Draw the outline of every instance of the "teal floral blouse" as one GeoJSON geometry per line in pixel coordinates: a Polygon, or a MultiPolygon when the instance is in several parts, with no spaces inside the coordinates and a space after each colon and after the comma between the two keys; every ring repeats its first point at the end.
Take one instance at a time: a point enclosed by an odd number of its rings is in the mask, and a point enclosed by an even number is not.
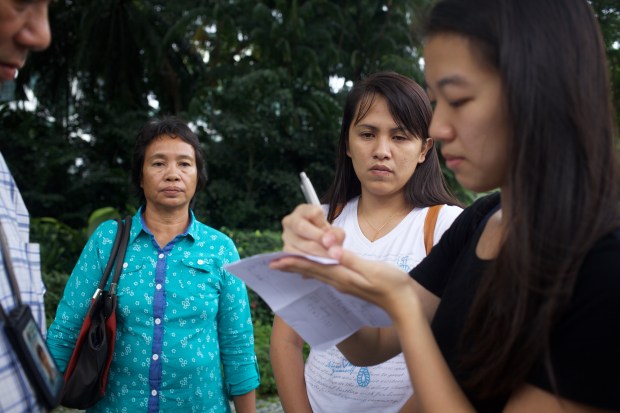
{"type": "MultiPolygon", "coordinates": [[[[133,217],[131,233],[118,289],[117,334],[114,355],[104,398],[88,411],[97,412],[196,412],[230,412],[228,397],[247,393],[259,386],[258,367],[254,351],[254,338],[246,288],[243,282],[223,269],[223,265],[240,259],[231,238],[197,221],[190,210],[191,222],[186,232],[178,236],[162,249],[157,244],[143,221],[141,210],[133,217]]],[[[90,302],[106,264],[117,229],[116,221],[107,221],[100,225],[88,241],[68,281],[47,338],[50,349],[61,370],[66,368],[90,302]]]]}

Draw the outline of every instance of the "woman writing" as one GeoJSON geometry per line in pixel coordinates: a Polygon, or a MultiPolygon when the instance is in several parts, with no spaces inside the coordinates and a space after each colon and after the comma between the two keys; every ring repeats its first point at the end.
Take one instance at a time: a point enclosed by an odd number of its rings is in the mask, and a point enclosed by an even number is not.
{"type": "Polygon", "coordinates": [[[532,0],[444,0],[436,4],[430,15],[425,43],[425,74],[430,98],[436,102],[429,135],[441,143],[446,162],[463,186],[482,193],[499,187],[501,192],[481,199],[463,212],[426,259],[408,274],[385,265],[362,259],[341,248],[342,232],[325,224],[319,209],[303,205],[283,221],[286,249],[339,258],[341,266],[328,267],[289,257],[272,264],[276,268],[300,272],[382,306],[394,320],[393,329],[363,329],[338,346],[352,363],[378,363],[403,350],[411,377],[419,412],[491,411],[595,412],[620,410],[620,253],[620,177],[614,138],[615,128],[603,42],[593,13],[587,1],[556,2],[532,0]]]}
{"type": "MultiPolygon", "coordinates": [[[[255,412],[255,388],[260,384],[253,346],[253,332],[245,285],[238,279],[225,271],[222,266],[239,258],[234,244],[228,237],[196,220],[190,206],[195,195],[206,183],[205,162],[197,136],[178,118],[148,121],[139,132],[133,154],[132,179],[141,197],[142,206],[132,220],[131,232],[118,289],[116,345],[104,398],[93,407],[92,411],[119,411],[154,412],[167,411],[230,412],[228,396],[233,398],[237,412],[255,412]]],[[[48,345],[61,370],[65,368],[78,335],[80,327],[109,256],[117,226],[114,221],[102,223],[90,238],[69,280],[48,335],[48,345]]]]}
{"type": "MultiPolygon", "coordinates": [[[[396,73],[377,73],[357,82],[348,94],[345,104],[338,147],[335,178],[325,198],[327,205],[327,220],[348,233],[344,246],[364,257],[391,263],[408,272],[426,256],[424,228],[429,206],[446,204],[439,210],[433,238],[436,242],[462,210],[446,188],[433,142],[427,134],[431,116],[431,106],[423,89],[412,80],[396,73]]],[[[323,352],[312,348],[304,368],[302,351],[304,340],[276,315],[271,336],[271,360],[281,402],[286,411],[305,412],[397,412],[412,395],[411,384],[403,357],[399,355],[379,365],[370,367],[353,367],[335,346],[323,352]]]]}

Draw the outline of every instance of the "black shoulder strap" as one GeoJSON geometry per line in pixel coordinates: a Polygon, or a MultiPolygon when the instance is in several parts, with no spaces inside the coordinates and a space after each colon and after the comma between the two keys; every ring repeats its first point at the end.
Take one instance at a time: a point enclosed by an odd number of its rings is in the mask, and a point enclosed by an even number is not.
{"type": "Polygon", "coordinates": [[[22,304],[21,296],[18,284],[15,275],[10,254],[8,242],[1,223],[0,221],[0,241],[1,245],[2,257],[6,273],[7,278],[12,292],[14,303],[16,307],[22,304]]]}
{"type": "Polygon", "coordinates": [[[131,231],[132,221],[132,216],[127,216],[124,220],[125,222],[123,228],[122,236],[120,244],[118,249],[114,274],[110,288],[110,295],[116,295],[116,289],[122,270],[127,247],[131,231]]]}
{"type": "Polygon", "coordinates": [[[116,219],[114,220],[118,223],[118,227],[113,245],[109,256],[108,261],[102,276],[96,292],[94,293],[96,297],[100,292],[104,290],[108,279],[115,261],[119,248],[120,243],[124,227],[123,221],[116,219]]]}

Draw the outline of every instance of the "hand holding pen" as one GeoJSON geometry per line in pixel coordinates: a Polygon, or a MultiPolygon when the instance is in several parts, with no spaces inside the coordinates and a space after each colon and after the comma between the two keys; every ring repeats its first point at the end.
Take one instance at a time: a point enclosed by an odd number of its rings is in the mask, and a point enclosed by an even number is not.
{"type": "Polygon", "coordinates": [[[311,182],[304,171],[300,173],[301,185],[301,189],[308,204],[321,206],[320,201],[317,195],[311,182]]]}
{"type": "MultiPolygon", "coordinates": [[[[341,248],[344,237],[344,231],[340,228],[331,226],[326,219],[326,214],[315,191],[311,182],[305,173],[300,172],[301,188],[307,203],[298,205],[293,212],[283,218],[282,223],[282,230],[283,250],[287,252],[324,257],[330,257],[329,249],[333,247],[341,248]]],[[[271,263],[272,268],[284,269],[301,258],[288,257],[271,263]]]]}
{"type": "Polygon", "coordinates": [[[327,246],[333,243],[339,243],[344,237],[342,230],[333,228],[326,220],[324,210],[320,205],[319,199],[308,177],[302,172],[300,175],[302,191],[308,203],[299,205],[292,213],[288,215],[282,220],[283,231],[284,251],[320,256],[327,256],[327,246]]]}

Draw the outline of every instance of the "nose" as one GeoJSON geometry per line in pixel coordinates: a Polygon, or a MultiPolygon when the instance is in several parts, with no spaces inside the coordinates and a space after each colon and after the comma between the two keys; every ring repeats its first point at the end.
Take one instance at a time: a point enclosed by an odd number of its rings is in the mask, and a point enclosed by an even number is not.
{"type": "Polygon", "coordinates": [[[391,140],[389,136],[380,135],[375,140],[375,144],[373,150],[373,157],[377,159],[386,159],[390,157],[391,150],[390,146],[391,140]]]}
{"type": "Polygon", "coordinates": [[[48,1],[37,1],[31,4],[31,8],[27,17],[24,25],[16,37],[17,42],[23,47],[29,50],[39,51],[46,49],[49,45],[51,41],[51,36],[48,17],[48,1]]]}
{"type": "Polygon", "coordinates": [[[180,178],[178,168],[174,163],[172,163],[166,168],[166,172],[165,177],[166,181],[176,181],[180,180],[180,178]]]}
{"type": "Polygon", "coordinates": [[[454,138],[454,130],[448,119],[437,104],[432,116],[431,121],[429,128],[429,136],[435,140],[441,142],[445,142],[450,140],[454,138]]]}

